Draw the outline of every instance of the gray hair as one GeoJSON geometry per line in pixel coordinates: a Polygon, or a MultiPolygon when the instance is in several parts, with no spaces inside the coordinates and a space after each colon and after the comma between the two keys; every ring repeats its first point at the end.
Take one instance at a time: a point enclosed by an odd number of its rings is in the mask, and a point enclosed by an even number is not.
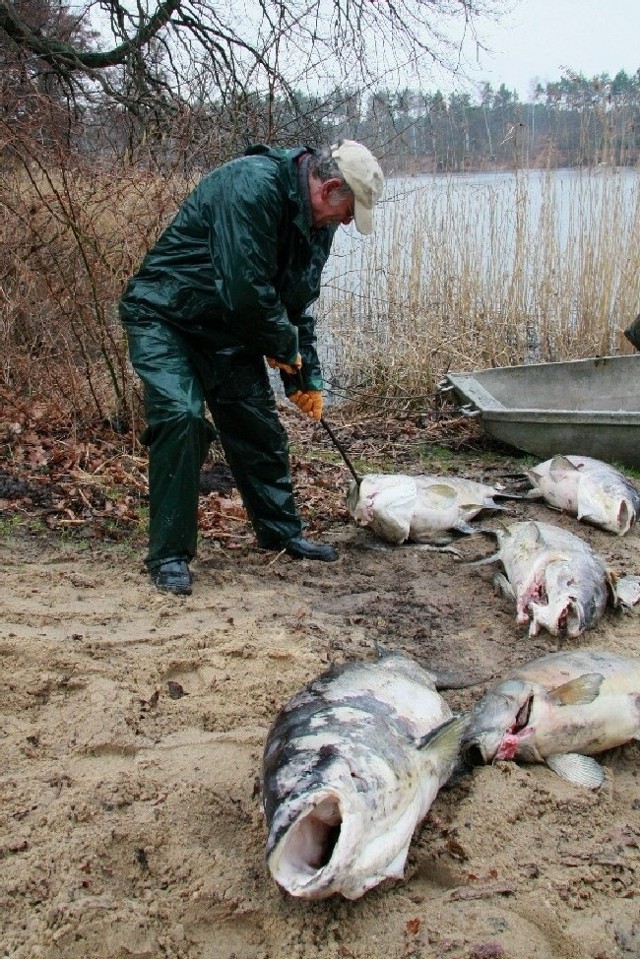
{"type": "Polygon", "coordinates": [[[315,153],[310,156],[309,161],[309,173],[322,182],[335,178],[341,180],[341,185],[337,191],[340,194],[347,196],[352,194],[352,191],[345,179],[337,163],[332,154],[332,146],[323,146],[315,153]]]}

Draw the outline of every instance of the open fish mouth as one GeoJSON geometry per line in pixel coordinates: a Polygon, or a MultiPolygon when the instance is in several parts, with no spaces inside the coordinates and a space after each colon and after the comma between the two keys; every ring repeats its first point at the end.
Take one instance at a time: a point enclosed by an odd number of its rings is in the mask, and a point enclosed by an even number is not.
{"type": "Polygon", "coordinates": [[[530,635],[536,635],[541,627],[546,628],[549,632],[562,638],[567,637],[573,638],[579,636],[587,628],[584,612],[579,600],[571,598],[562,605],[545,605],[534,603],[530,604],[531,620],[530,635]]]}
{"type": "MultiPolygon", "coordinates": [[[[343,822],[342,811],[338,795],[325,793],[310,801],[286,831],[271,854],[273,874],[277,882],[295,896],[303,890],[309,895],[308,889],[330,863],[340,838],[343,822]]],[[[326,876],[318,895],[326,895],[326,876]]]]}
{"type": "Polygon", "coordinates": [[[461,748],[461,754],[464,761],[468,766],[473,767],[481,766],[490,761],[491,757],[486,757],[481,745],[475,741],[470,741],[463,744],[461,748]]]}
{"type": "MultiPolygon", "coordinates": [[[[488,727],[484,725],[477,727],[475,731],[472,727],[461,743],[461,756],[466,764],[473,767],[504,759],[513,759],[517,753],[522,735],[525,731],[529,732],[534,697],[531,693],[518,703],[507,706],[507,711],[511,713],[513,720],[500,735],[500,720],[493,720],[488,727]]],[[[504,704],[500,711],[504,716],[504,704]]]]}
{"type": "Polygon", "coordinates": [[[574,637],[583,632],[585,624],[584,623],[581,608],[578,603],[574,601],[570,601],[561,612],[558,618],[557,626],[559,635],[564,636],[574,637]]]}
{"type": "Polygon", "coordinates": [[[635,511],[631,509],[626,501],[621,501],[617,514],[617,528],[622,536],[629,531],[636,521],[636,516],[635,511]]]}

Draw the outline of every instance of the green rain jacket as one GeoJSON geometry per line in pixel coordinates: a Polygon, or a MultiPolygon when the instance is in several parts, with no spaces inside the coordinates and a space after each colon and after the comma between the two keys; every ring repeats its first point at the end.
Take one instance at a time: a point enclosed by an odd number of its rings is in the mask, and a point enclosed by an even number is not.
{"type": "MultiPolygon", "coordinates": [[[[298,158],[312,150],[305,147],[285,150],[259,145],[248,150],[245,156],[227,163],[204,177],[188,197],[130,281],[120,302],[121,318],[126,325],[154,319],[178,328],[197,351],[226,354],[231,370],[237,354],[260,354],[291,364],[300,352],[303,362],[303,378],[306,389],[323,389],[313,318],[308,308],[319,296],[321,273],[329,254],[336,226],[311,230],[306,198],[299,182],[298,158]]],[[[282,375],[287,395],[300,388],[296,380],[282,375]]]]}

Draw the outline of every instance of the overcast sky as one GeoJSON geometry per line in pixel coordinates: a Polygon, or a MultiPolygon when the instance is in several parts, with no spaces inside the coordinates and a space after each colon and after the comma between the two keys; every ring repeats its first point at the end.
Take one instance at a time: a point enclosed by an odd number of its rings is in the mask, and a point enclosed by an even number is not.
{"type": "Polygon", "coordinates": [[[516,89],[521,100],[529,100],[533,83],[538,79],[543,83],[559,79],[564,66],[588,77],[602,73],[614,76],[621,68],[633,75],[640,67],[640,0],[518,0],[514,0],[514,11],[497,26],[483,20],[478,29],[484,42],[493,49],[491,54],[480,52],[477,63],[474,48],[467,52],[467,71],[479,81],[487,80],[496,88],[502,81],[510,89],[516,89]]]}

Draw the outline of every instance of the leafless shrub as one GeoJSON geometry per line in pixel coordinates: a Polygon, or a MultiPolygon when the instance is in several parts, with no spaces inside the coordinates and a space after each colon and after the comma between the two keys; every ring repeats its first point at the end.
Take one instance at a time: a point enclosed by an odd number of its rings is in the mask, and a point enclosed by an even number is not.
{"type": "Polygon", "coordinates": [[[3,359],[0,382],[5,389],[24,394],[51,394],[75,411],[89,410],[103,418],[127,415],[132,410],[133,397],[123,332],[117,316],[117,301],[126,282],[189,188],[180,175],[165,177],[119,163],[115,168],[90,156],[74,154],[57,143],[46,149],[22,132],[10,145],[14,163],[0,175],[0,204],[4,214],[0,222],[0,296],[3,302],[0,335],[3,359]]]}

